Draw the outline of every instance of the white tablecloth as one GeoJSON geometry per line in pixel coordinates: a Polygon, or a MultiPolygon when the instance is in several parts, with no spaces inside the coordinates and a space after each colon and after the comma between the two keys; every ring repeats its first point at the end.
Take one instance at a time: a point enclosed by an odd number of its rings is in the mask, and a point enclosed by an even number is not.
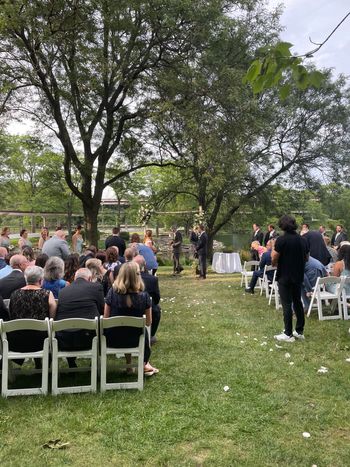
{"type": "Polygon", "coordinates": [[[240,272],[242,271],[242,267],[239,254],[237,253],[214,253],[212,264],[212,268],[214,272],[221,273],[229,273],[240,272]]]}

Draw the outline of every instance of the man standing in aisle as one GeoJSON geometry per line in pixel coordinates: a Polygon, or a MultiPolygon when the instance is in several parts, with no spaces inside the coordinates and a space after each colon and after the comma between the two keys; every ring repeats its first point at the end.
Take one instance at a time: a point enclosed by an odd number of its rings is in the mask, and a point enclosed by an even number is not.
{"type": "Polygon", "coordinates": [[[105,248],[107,249],[112,246],[117,246],[119,251],[119,256],[124,256],[124,253],[126,248],[126,244],[124,240],[119,236],[120,232],[120,231],[119,227],[114,227],[112,230],[112,235],[106,238],[105,243],[105,248]]]}
{"type": "Polygon", "coordinates": [[[183,269],[183,268],[180,264],[180,256],[182,248],[182,235],[175,225],[172,228],[173,239],[171,243],[173,254],[173,274],[180,274],[183,269]]]}
{"type": "Polygon", "coordinates": [[[196,249],[198,255],[199,263],[199,269],[200,273],[199,275],[199,279],[206,279],[206,267],[207,267],[206,263],[207,259],[207,249],[208,237],[205,231],[204,225],[200,223],[198,230],[198,241],[196,249]]]}
{"type": "Polygon", "coordinates": [[[280,334],[274,336],[277,341],[294,342],[295,338],[304,339],[304,326],[305,322],[304,309],[301,299],[301,289],[304,277],[305,264],[307,260],[308,254],[307,242],[296,232],[297,226],[295,219],[291,216],[285,215],[279,221],[279,227],[285,234],[277,238],[272,253],[272,265],[277,267],[277,271],[276,278],[278,282],[279,292],[283,309],[285,330],[280,334]],[[293,332],[293,311],[295,312],[297,320],[295,330],[293,332]]]}

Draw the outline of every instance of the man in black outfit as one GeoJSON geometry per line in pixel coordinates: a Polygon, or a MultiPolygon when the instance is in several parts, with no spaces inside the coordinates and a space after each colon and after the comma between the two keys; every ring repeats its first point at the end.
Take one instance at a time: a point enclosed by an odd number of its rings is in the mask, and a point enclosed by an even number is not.
{"type": "Polygon", "coordinates": [[[119,256],[124,256],[124,254],[126,247],[125,241],[119,236],[120,230],[117,226],[112,229],[112,235],[108,237],[105,241],[105,247],[106,249],[112,246],[117,246],[119,251],[119,256]]]}
{"type": "Polygon", "coordinates": [[[161,316],[161,309],[159,305],[160,299],[160,293],[159,286],[158,277],[154,276],[146,271],[146,262],[143,256],[137,254],[133,260],[140,266],[141,276],[145,286],[145,289],[148,293],[152,299],[152,313],[151,336],[151,344],[155,343],[157,339],[155,335],[157,331],[160,322],[161,316]]]}
{"type": "MultiPolygon", "coordinates": [[[[60,290],[58,300],[58,306],[55,320],[59,320],[71,318],[78,318],[93,319],[100,316],[103,312],[104,306],[104,300],[103,287],[99,282],[91,283],[92,274],[90,270],[86,268],[79,268],[75,275],[75,279],[71,285],[60,290]]],[[[82,350],[91,348],[91,343],[95,333],[87,330],[77,330],[76,329],[58,332],[56,333],[58,344],[60,350],[82,350]]],[[[70,367],[76,367],[75,358],[68,358],[68,363],[70,367]]]]}
{"type": "Polygon", "coordinates": [[[12,292],[25,286],[26,282],[24,276],[24,271],[28,265],[28,261],[26,257],[20,254],[16,254],[11,257],[10,261],[10,265],[13,269],[11,273],[0,280],[0,294],[3,299],[9,299],[12,293],[12,292]]]}
{"type": "Polygon", "coordinates": [[[308,255],[308,249],[306,240],[296,232],[297,226],[295,219],[291,216],[285,215],[279,220],[279,227],[284,231],[284,235],[277,237],[272,254],[272,265],[277,267],[277,272],[276,277],[284,315],[284,332],[274,336],[277,341],[294,342],[295,338],[304,339],[304,327],[305,321],[304,310],[301,298],[301,287],[303,282],[305,265],[308,255]],[[293,309],[297,319],[295,330],[293,332],[293,309]]]}
{"type": "Polygon", "coordinates": [[[198,255],[199,263],[199,269],[200,273],[199,275],[199,279],[205,279],[206,277],[206,267],[207,253],[207,249],[208,237],[205,231],[205,228],[203,224],[200,224],[198,230],[198,241],[196,249],[198,255]]]}
{"type": "Polygon", "coordinates": [[[336,228],[336,230],[332,236],[331,241],[331,246],[335,248],[335,249],[339,249],[340,245],[340,243],[347,240],[347,235],[344,231],[344,229],[342,225],[337,225],[336,228]]]}
{"type": "MultiPolygon", "coordinates": [[[[263,233],[260,229],[260,225],[255,223],[253,225],[253,233],[251,239],[251,243],[255,241],[257,241],[261,244],[259,245],[263,245],[264,238],[264,234],[263,233]]],[[[251,260],[259,261],[259,258],[258,251],[252,248],[251,251],[251,260]]]]}

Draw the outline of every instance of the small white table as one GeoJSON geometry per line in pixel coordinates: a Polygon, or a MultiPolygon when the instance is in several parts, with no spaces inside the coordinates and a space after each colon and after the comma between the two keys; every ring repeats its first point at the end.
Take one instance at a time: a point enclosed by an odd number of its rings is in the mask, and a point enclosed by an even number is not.
{"type": "Polygon", "coordinates": [[[242,267],[240,257],[238,253],[222,253],[216,252],[213,257],[212,266],[213,271],[220,273],[232,273],[236,272],[240,273],[242,271],[242,267]]]}

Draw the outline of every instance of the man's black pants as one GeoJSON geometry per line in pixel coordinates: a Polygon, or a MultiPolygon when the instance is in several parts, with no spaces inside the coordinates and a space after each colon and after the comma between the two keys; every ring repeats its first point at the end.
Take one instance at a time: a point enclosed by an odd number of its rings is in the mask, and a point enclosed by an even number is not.
{"type": "Polygon", "coordinates": [[[283,309],[284,317],[285,335],[292,336],[293,331],[293,327],[292,323],[293,319],[293,311],[295,312],[297,320],[295,329],[299,334],[303,334],[304,329],[305,319],[304,310],[301,298],[301,284],[296,284],[291,282],[285,283],[278,282],[279,292],[283,309]]]}
{"type": "Polygon", "coordinates": [[[199,265],[200,277],[206,278],[206,272],[207,266],[206,261],[207,259],[206,254],[199,254],[198,257],[199,261],[199,265]]]}

